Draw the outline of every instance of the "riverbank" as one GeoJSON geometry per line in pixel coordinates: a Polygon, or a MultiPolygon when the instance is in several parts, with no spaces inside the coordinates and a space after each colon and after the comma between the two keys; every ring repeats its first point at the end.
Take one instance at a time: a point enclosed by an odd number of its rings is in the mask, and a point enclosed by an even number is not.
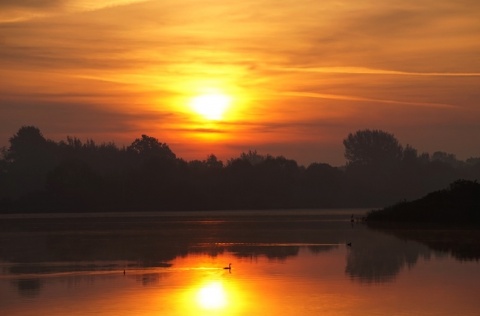
{"type": "Polygon", "coordinates": [[[408,202],[404,201],[378,210],[374,210],[368,213],[367,218],[368,222],[392,222],[415,223],[432,223],[474,225],[480,226],[480,185],[477,181],[457,180],[451,184],[447,189],[436,191],[428,194],[420,199],[408,202]]]}

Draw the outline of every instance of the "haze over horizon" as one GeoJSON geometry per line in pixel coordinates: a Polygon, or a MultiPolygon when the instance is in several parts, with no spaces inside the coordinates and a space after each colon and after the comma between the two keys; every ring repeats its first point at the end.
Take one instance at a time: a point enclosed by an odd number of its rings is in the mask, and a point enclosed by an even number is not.
{"type": "Polygon", "coordinates": [[[69,136],[126,146],[144,133],[167,144],[180,157],[186,159],[204,159],[211,152],[223,160],[238,156],[241,152],[255,149],[261,154],[283,155],[305,165],[314,162],[325,162],[334,165],[344,165],[342,140],[350,133],[360,129],[380,129],[394,134],[402,145],[410,144],[420,152],[447,151],[462,160],[480,155],[480,2],[471,0],[455,1],[331,1],[246,1],[227,3],[220,1],[167,0],[161,1],[113,0],[106,1],[76,0],[13,1],[8,0],[0,2],[0,146],[8,146],[8,139],[23,125],[36,125],[47,138],[59,141],[69,136]]]}

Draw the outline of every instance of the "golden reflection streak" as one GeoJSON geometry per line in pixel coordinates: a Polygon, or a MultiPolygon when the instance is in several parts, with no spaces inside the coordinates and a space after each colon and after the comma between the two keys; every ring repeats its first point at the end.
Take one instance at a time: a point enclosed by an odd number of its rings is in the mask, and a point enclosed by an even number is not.
{"type": "Polygon", "coordinates": [[[237,284],[231,280],[223,280],[215,277],[201,280],[190,287],[182,298],[182,305],[187,308],[186,315],[242,315],[242,300],[243,295],[237,284]]]}
{"type": "Polygon", "coordinates": [[[227,293],[224,288],[222,282],[218,281],[213,281],[201,287],[197,294],[197,302],[200,307],[206,309],[219,309],[224,308],[228,303],[228,298],[227,293]]]}
{"type": "Polygon", "coordinates": [[[206,315],[210,316],[217,315],[243,315],[248,301],[247,296],[240,281],[234,277],[234,273],[227,272],[216,263],[196,262],[195,268],[188,268],[191,273],[186,274],[188,284],[176,299],[182,307],[182,315],[206,315]]]}

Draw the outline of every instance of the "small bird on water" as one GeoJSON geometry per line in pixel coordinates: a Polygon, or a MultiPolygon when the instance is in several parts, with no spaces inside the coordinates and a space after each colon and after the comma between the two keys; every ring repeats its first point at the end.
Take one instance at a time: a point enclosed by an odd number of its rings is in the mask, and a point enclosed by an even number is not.
{"type": "Polygon", "coordinates": [[[350,242],[346,244],[349,248],[350,247],[352,246],[352,243],[350,242]]]}
{"type": "Polygon", "coordinates": [[[230,262],[228,267],[225,267],[222,269],[231,270],[231,264],[230,262]]]}

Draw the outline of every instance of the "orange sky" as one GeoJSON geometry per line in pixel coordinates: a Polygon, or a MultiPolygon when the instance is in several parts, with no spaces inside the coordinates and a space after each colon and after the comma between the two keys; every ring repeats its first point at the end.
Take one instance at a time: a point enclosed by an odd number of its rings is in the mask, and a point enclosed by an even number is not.
{"type": "Polygon", "coordinates": [[[462,159],[480,155],[480,2],[476,0],[355,1],[259,0],[254,1],[182,0],[145,1],[129,0],[47,0],[31,1],[1,0],[0,5],[0,146],[8,146],[8,139],[23,125],[35,125],[51,140],[65,139],[67,135],[127,145],[143,133],[167,143],[178,156],[185,159],[203,159],[212,152],[224,160],[254,148],[261,154],[283,155],[306,165],[312,162],[325,162],[335,165],[344,164],[342,140],[351,132],[365,128],[380,129],[393,133],[403,145],[410,144],[421,152],[447,151],[462,159]],[[193,97],[213,91],[229,96],[231,103],[221,120],[210,121],[193,112],[189,102],[193,97]]]}

